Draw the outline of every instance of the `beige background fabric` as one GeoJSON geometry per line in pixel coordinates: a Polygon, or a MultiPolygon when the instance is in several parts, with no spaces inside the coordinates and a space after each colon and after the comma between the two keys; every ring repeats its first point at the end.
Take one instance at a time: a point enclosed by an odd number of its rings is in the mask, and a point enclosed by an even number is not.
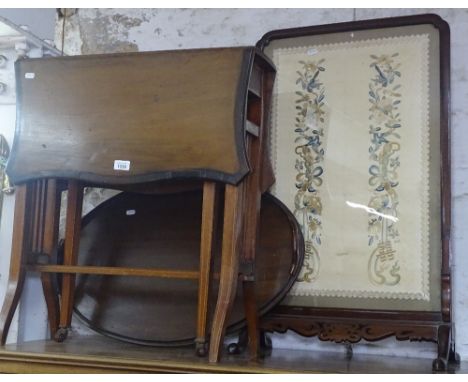
{"type": "Polygon", "coordinates": [[[321,204],[321,222],[320,243],[312,242],[318,255],[319,268],[313,279],[296,283],[291,294],[297,296],[372,297],[429,300],[429,290],[428,158],[429,144],[428,110],[429,88],[428,70],[429,40],[425,33],[411,36],[374,39],[332,44],[276,49],[272,57],[278,70],[273,111],[273,159],[277,180],[273,192],[297,215],[307,241],[311,236],[303,215],[295,206],[294,199],[297,193],[295,164],[298,156],[294,150],[298,145],[295,129],[297,91],[302,89],[296,82],[303,62],[322,62],[323,69],[318,77],[324,91],[324,122],[317,122],[324,131],[321,143],[324,153],[321,163],[323,170],[322,183],[317,189],[321,204]],[[369,205],[373,192],[369,182],[369,168],[373,163],[369,156],[370,141],[369,126],[370,107],[369,96],[369,85],[375,74],[371,56],[391,55],[396,53],[401,77],[394,80],[400,85],[401,102],[396,106],[401,116],[401,126],[398,130],[399,152],[398,185],[395,189],[398,195],[397,216],[396,224],[399,235],[392,243],[400,280],[395,285],[375,284],[369,275],[369,261],[376,244],[369,245],[368,233],[369,205]]]}

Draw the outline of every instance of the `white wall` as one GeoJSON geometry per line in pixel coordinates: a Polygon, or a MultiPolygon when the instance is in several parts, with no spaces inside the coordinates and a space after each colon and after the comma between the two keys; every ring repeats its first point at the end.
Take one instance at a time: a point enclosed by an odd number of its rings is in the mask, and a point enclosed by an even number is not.
{"type": "Polygon", "coordinates": [[[6,18],[16,24],[22,26],[27,26],[29,31],[42,39],[54,40],[54,27],[56,11],[55,8],[33,8],[29,9],[15,8],[0,8],[0,15],[6,18]]]}

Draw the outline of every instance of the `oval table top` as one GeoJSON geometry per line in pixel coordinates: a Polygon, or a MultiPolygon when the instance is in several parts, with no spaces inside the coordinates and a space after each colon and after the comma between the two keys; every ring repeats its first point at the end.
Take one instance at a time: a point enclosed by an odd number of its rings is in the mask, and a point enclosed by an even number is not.
{"type": "MultiPolygon", "coordinates": [[[[197,271],[199,263],[200,234],[202,194],[199,190],[165,195],[147,195],[124,192],[106,201],[83,218],[78,264],[82,265],[157,268],[197,271]]],[[[193,344],[196,332],[197,301],[198,285],[197,280],[122,276],[78,275],[76,283],[75,312],[90,328],[102,334],[129,342],[149,345],[176,346],[193,344]]],[[[272,195],[265,194],[262,199],[259,246],[256,269],[256,292],[261,314],[267,312],[284,297],[294,282],[302,264],[304,244],[297,222],[284,205],[272,195]]],[[[221,244],[219,239],[215,244],[209,305],[208,329],[216,301],[221,244]]],[[[240,282],[229,322],[228,332],[233,332],[245,324],[240,282]]]]}

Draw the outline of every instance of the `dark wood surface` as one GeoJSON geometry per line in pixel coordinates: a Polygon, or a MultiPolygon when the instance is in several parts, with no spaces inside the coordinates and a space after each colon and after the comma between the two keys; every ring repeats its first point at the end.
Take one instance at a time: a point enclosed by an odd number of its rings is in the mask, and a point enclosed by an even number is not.
{"type": "MultiPolygon", "coordinates": [[[[149,348],[94,336],[73,337],[73,341],[58,343],[51,341],[36,341],[9,345],[0,347],[0,372],[15,373],[160,373],[311,373],[384,373],[388,374],[431,373],[431,359],[356,354],[349,360],[344,350],[335,352],[294,350],[290,349],[274,349],[270,357],[252,362],[246,355],[232,356],[225,354],[218,364],[209,363],[206,359],[194,356],[192,349],[186,348],[149,348]]],[[[468,373],[468,362],[462,362],[459,369],[453,369],[449,372],[468,373]]]]}
{"type": "MultiPolygon", "coordinates": [[[[219,180],[236,184],[250,171],[245,151],[245,119],[250,75],[254,61],[274,72],[274,70],[255,48],[219,48],[207,49],[28,59],[18,61],[16,65],[18,118],[16,132],[7,172],[16,183],[35,178],[46,177],[73,178],[100,183],[115,184],[139,183],[177,177],[192,177],[219,180]],[[114,160],[130,161],[130,171],[114,171],[114,160]]],[[[252,92],[259,90],[254,82],[252,92]]]]}
{"type": "MultiPolygon", "coordinates": [[[[122,193],[102,204],[84,218],[78,261],[80,265],[127,267],[149,272],[148,268],[169,269],[173,271],[192,271],[194,279],[145,278],[93,275],[77,275],[76,311],[91,326],[100,332],[138,343],[170,345],[191,344],[196,336],[196,324],[198,291],[197,274],[199,268],[200,228],[203,196],[200,190],[168,195],[145,195],[129,193],[122,193]]],[[[262,313],[269,309],[283,297],[292,284],[302,263],[303,245],[299,227],[288,210],[273,195],[263,196],[258,252],[256,258],[256,297],[262,313]]],[[[214,243],[214,256],[212,270],[212,285],[208,302],[208,329],[211,322],[219,277],[221,244],[218,236],[214,243]]],[[[244,317],[242,298],[242,285],[239,285],[236,299],[229,322],[231,329],[238,328],[244,317]]]]}
{"type": "Polygon", "coordinates": [[[402,340],[408,339],[433,341],[439,344],[438,358],[434,362],[434,368],[438,370],[446,368],[448,360],[456,362],[458,356],[455,351],[454,332],[452,318],[452,299],[450,254],[451,210],[450,122],[450,28],[447,22],[434,13],[421,15],[358,21],[351,22],[276,30],[266,33],[257,43],[257,47],[263,51],[272,41],[306,36],[408,26],[425,24],[432,25],[439,31],[440,97],[440,145],[439,149],[441,158],[440,168],[441,178],[441,207],[440,216],[442,228],[441,237],[442,242],[441,265],[441,286],[441,310],[436,312],[415,312],[380,310],[361,310],[296,306],[279,306],[266,316],[262,323],[262,327],[267,330],[283,332],[290,329],[305,336],[317,336],[323,340],[339,342],[356,342],[364,339],[373,341],[392,336],[402,340]]]}

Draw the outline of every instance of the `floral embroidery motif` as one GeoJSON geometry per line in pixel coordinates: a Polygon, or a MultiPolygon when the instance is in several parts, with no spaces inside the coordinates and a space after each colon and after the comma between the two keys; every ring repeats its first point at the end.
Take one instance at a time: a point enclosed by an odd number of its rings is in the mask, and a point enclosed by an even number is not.
{"type": "Polygon", "coordinates": [[[369,132],[371,139],[369,150],[370,159],[372,163],[369,169],[369,185],[372,189],[372,195],[368,205],[370,209],[368,227],[369,246],[374,248],[368,262],[368,273],[371,282],[377,285],[385,285],[390,286],[397,285],[401,279],[399,266],[394,245],[399,239],[399,232],[396,224],[398,220],[398,196],[397,189],[399,184],[397,171],[400,166],[399,160],[401,119],[399,111],[399,106],[401,102],[401,94],[397,91],[402,87],[398,82],[401,77],[400,67],[401,63],[396,62],[399,53],[389,55],[371,55],[372,62],[370,66],[375,74],[369,85],[370,114],[369,118],[370,122],[369,132]]]}
{"type": "Polygon", "coordinates": [[[322,204],[319,190],[322,182],[324,151],[322,147],[323,129],[325,112],[323,108],[325,95],[323,85],[319,80],[319,75],[326,69],[322,66],[325,60],[323,59],[318,61],[298,61],[302,66],[301,70],[297,71],[298,77],[295,85],[300,85],[301,91],[295,91],[298,97],[295,102],[297,113],[295,121],[295,131],[298,135],[295,141],[295,152],[298,157],[295,164],[295,168],[297,172],[295,185],[297,189],[294,201],[295,205],[294,213],[302,229],[305,241],[305,258],[303,267],[298,282],[313,282],[318,277],[320,265],[319,253],[316,247],[321,245],[322,222],[321,218],[322,210],[322,204]]]}

